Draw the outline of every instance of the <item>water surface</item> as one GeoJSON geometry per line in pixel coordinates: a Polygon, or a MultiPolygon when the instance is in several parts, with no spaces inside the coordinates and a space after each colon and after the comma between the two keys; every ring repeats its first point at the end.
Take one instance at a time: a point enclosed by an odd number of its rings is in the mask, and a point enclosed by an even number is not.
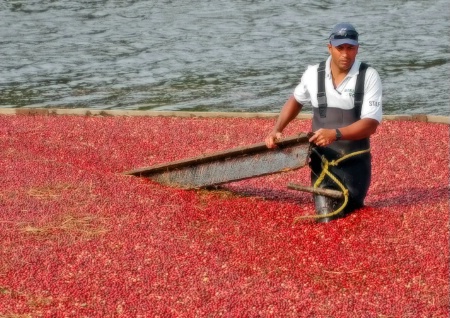
{"type": "Polygon", "coordinates": [[[427,1],[383,0],[377,1],[300,1],[296,0],[264,1],[237,0],[233,1],[204,0],[163,1],[159,0],[107,1],[30,0],[26,1],[2,1],[0,5],[0,107],[84,107],[98,109],[128,109],[277,112],[294,88],[308,64],[316,64],[327,57],[326,39],[333,25],[342,21],[352,22],[361,34],[360,58],[375,67],[382,77],[384,88],[384,114],[406,114],[423,113],[435,115],[450,115],[448,85],[449,81],[449,13],[447,0],[427,1]]]}

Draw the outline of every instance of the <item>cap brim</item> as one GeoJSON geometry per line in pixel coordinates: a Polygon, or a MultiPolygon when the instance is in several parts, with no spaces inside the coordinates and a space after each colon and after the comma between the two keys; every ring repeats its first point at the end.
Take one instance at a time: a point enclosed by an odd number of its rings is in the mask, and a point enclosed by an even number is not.
{"type": "Polygon", "coordinates": [[[347,39],[335,39],[330,41],[331,44],[336,47],[344,44],[348,44],[350,45],[357,46],[359,45],[358,41],[345,38],[347,39]]]}

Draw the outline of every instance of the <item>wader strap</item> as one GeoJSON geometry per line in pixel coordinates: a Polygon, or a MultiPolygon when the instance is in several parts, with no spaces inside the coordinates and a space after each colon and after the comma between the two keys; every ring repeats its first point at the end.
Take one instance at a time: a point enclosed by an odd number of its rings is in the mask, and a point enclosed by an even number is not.
{"type": "Polygon", "coordinates": [[[321,118],[326,118],[327,101],[325,89],[325,61],[323,61],[319,64],[318,71],[318,92],[317,96],[319,112],[321,118]]]}
{"type": "MultiPolygon", "coordinates": [[[[354,107],[356,118],[360,118],[361,114],[361,109],[363,101],[364,95],[364,89],[365,77],[366,71],[369,66],[368,64],[362,62],[359,69],[359,73],[357,77],[355,88],[354,107]]],[[[317,98],[318,102],[319,114],[321,118],[326,118],[327,101],[325,89],[325,61],[323,61],[319,64],[318,71],[318,91],[317,98]]]]}
{"type": "Polygon", "coordinates": [[[359,73],[357,77],[355,88],[354,105],[355,115],[356,113],[356,118],[360,118],[361,114],[361,109],[363,101],[364,95],[364,89],[365,77],[366,71],[369,66],[369,65],[365,63],[360,63],[359,73]]]}

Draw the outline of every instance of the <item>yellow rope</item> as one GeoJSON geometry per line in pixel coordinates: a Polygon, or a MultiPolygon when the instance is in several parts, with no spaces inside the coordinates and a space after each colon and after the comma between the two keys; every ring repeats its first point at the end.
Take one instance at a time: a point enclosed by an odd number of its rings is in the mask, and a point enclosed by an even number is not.
{"type": "Polygon", "coordinates": [[[339,163],[351,157],[370,152],[370,148],[365,150],[357,151],[346,155],[336,160],[328,161],[323,155],[321,156],[322,164],[322,171],[320,175],[316,181],[313,186],[314,188],[318,188],[323,181],[326,175],[335,182],[342,191],[344,197],[344,201],[342,205],[336,210],[332,212],[326,214],[320,215],[313,215],[301,216],[296,219],[296,222],[298,219],[313,218],[317,219],[320,218],[324,218],[333,216],[339,214],[346,206],[348,202],[348,190],[329,170],[329,166],[338,166],[339,163]]]}
{"type": "Polygon", "coordinates": [[[358,151],[348,154],[342,157],[337,160],[332,160],[329,165],[336,166],[342,161],[351,157],[366,153],[370,152],[370,147],[369,149],[358,151]]]}

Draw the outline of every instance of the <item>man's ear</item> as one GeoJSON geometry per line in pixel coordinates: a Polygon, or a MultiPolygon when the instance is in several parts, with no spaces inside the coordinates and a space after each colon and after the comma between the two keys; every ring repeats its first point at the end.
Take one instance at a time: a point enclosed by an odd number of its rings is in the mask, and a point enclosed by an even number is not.
{"type": "Polygon", "coordinates": [[[329,43],[327,45],[329,53],[331,54],[332,45],[329,43]]]}

